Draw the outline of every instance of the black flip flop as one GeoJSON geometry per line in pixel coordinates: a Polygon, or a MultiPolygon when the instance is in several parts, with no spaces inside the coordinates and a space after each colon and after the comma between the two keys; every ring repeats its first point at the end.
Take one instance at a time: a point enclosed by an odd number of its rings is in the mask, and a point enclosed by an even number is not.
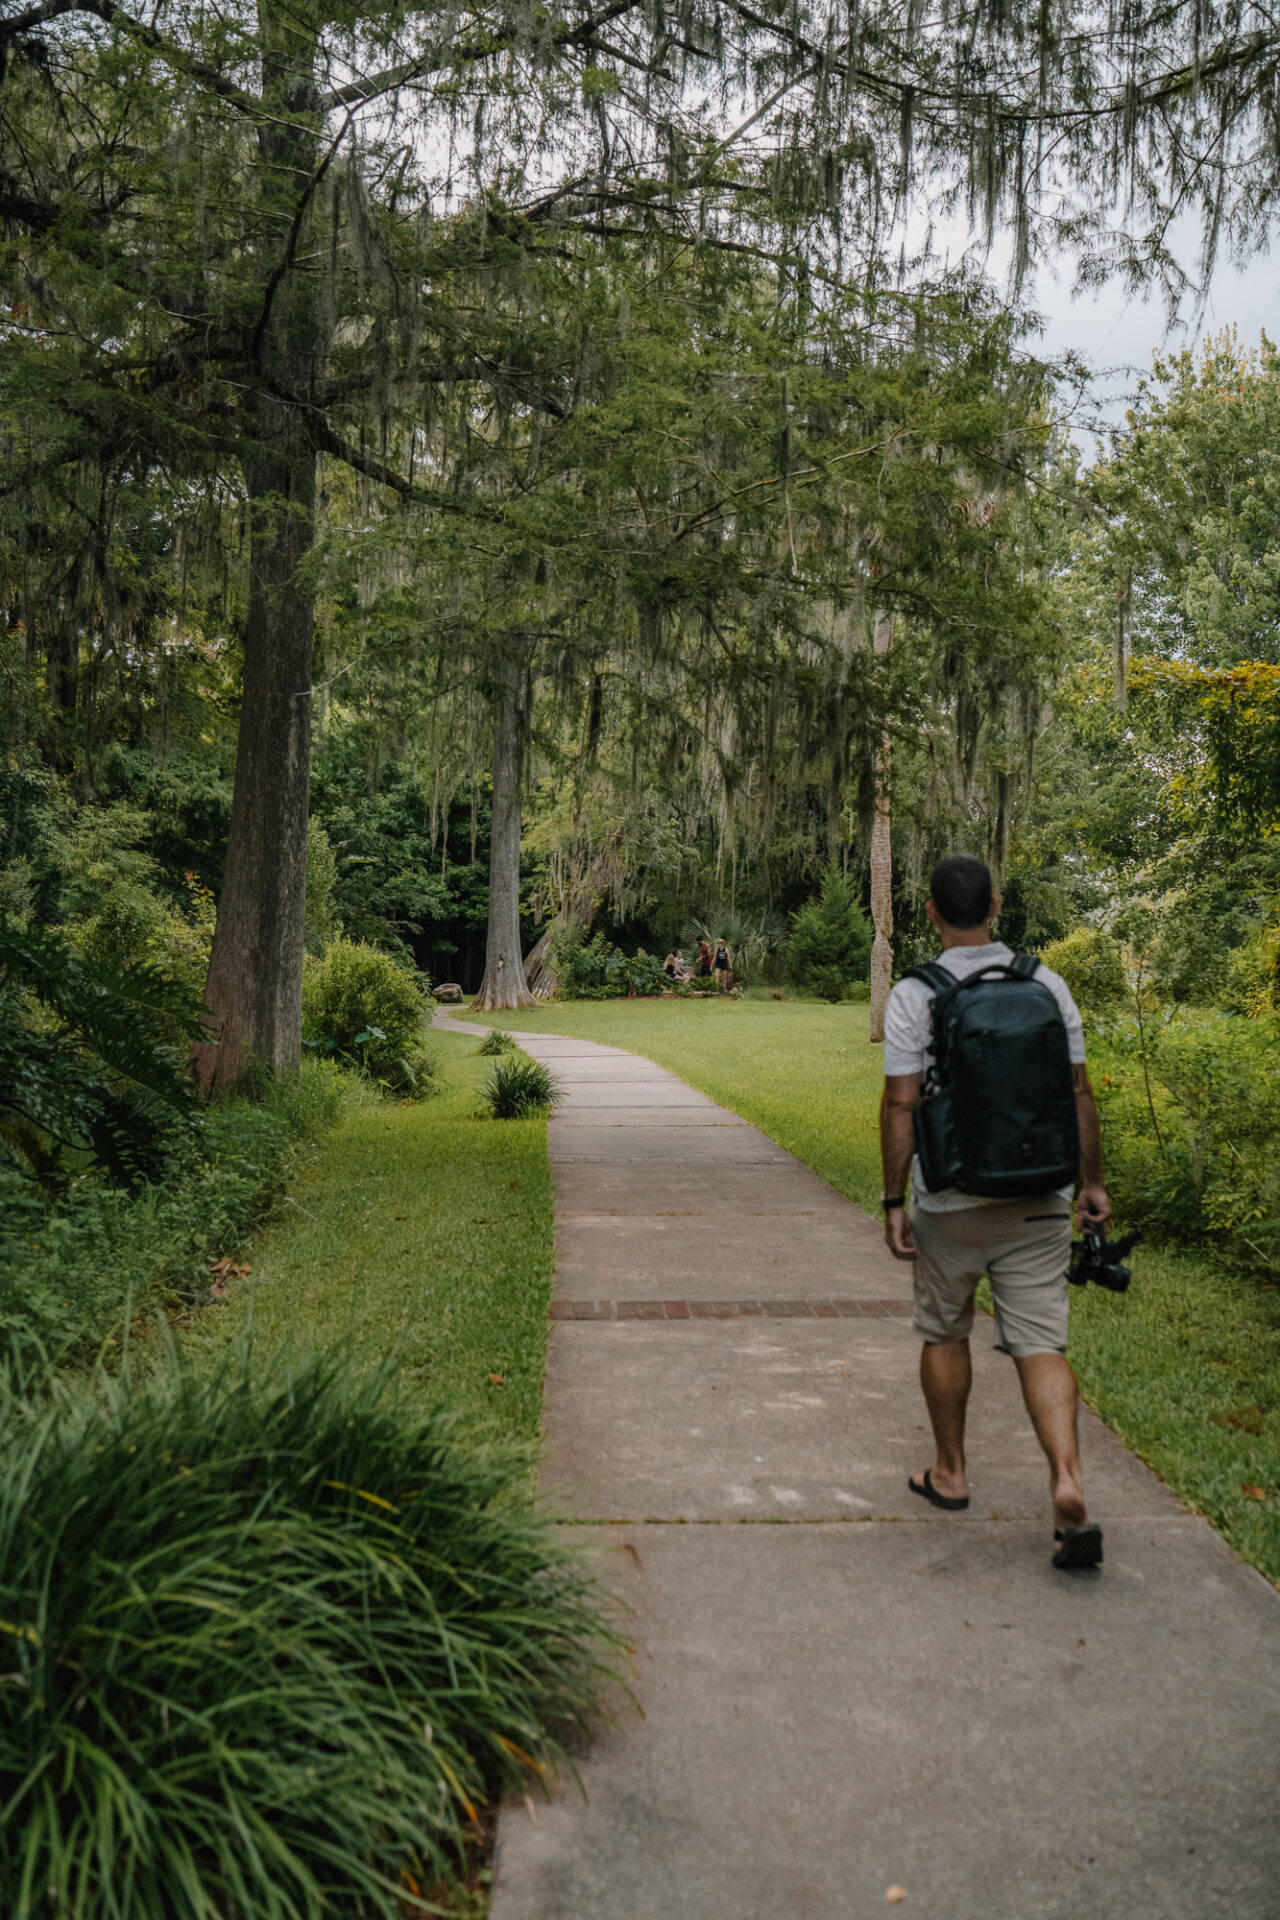
{"type": "Polygon", "coordinates": [[[1095,1522],[1085,1522],[1055,1531],[1054,1538],[1060,1545],[1052,1557],[1052,1566],[1062,1570],[1095,1568],[1103,1562],[1103,1537],[1101,1527],[1095,1522]]]}
{"type": "Polygon", "coordinates": [[[931,1469],[926,1469],[923,1474],[923,1485],[909,1477],[908,1483],[910,1490],[928,1501],[934,1506],[945,1511],[963,1511],[971,1505],[968,1496],[958,1499],[946,1497],[932,1486],[931,1469]]]}

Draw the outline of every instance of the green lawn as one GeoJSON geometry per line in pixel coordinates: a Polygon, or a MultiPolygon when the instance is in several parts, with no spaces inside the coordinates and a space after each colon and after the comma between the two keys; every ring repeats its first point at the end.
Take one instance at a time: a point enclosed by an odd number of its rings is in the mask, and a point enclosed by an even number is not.
{"type": "MultiPolygon", "coordinates": [[[[1073,1295],[1072,1356],[1090,1403],[1184,1499],[1207,1515],[1240,1553],[1280,1583],[1280,1294],[1198,1255],[1143,1247],[1134,1253],[1134,1286],[1120,1298],[1091,1287],[1073,1295]]],[[[867,1006],[758,1001],[688,1001],[575,1003],[489,1018],[516,1030],[569,1032],[643,1053],[754,1123],[856,1201],[874,1208],[880,1187],[876,1116],[880,1087],[880,1050],[867,1043],[867,1006]]]]}
{"type": "Polygon", "coordinates": [[[478,1041],[445,1033],[434,1037],[445,1079],[443,1094],[418,1104],[362,1102],[321,1146],[296,1185],[281,1221],[258,1236],[251,1251],[253,1278],[238,1285],[227,1305],[200,1316],[199,1339],[222,1341],[241,1331],[252,1313],[255,1337],[269,1348],[347,1345],[375,1361],[394,1349],[406,1374],[454,1404],[495,1417],[506,1430],[530,1438],[538,1429],[552,1260],[552,1205],[544,1119],[502,1122],[478,1117],[481,1085],[493,1063],[477,1056],[478,1041]]]}

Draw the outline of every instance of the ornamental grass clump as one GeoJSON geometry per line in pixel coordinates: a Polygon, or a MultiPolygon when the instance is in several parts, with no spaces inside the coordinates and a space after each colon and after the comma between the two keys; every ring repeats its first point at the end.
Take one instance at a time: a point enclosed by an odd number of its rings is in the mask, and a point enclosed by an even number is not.
{"type": "Polygon", "coordinates": [[[315,1359],[284,1384],[244,1352],[215,1375],[170,1355],[141,1385],[103,1378],[0,1409],[0,1908],[9,1920],[387,1920],[441,1911],[439,1896],[463,1872],[481,1808],[529,1766],[545,1771],[560,1759],[559,1736],[588,1717],[616,1646],[587,1577],[533,1504],[527,1455],[466,1436],[448,1414],[422,1404],[389,1368],[359,1382],[341,1358],[315,1359]]]}
{"type": "Polygon", "coordinates": [[[518,1119],[533,1116],[551,1110],[564,1096],[548,1067],[527,1058],[501,1061],[482,1090],[493,1117],[503,1119],[518,1119]]]}
{"type": "Polygon", "coordinates": [[[517,1043],[508,1032],[498,1027],[489,1031],[478,1048],[479,1054],[490,1057],[498,1056],[517,1051],[517,1043]]]}

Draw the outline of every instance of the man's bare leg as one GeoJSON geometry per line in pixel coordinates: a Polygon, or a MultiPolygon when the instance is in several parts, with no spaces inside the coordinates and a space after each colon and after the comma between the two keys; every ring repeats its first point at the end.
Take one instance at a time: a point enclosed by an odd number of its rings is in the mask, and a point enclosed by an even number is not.
{"type": "Polygon", "coordinates": [[[931,1483],[938,1493],[949,1499],[964,1499],[968,1493],[965,1468],[964,1441],[966,1408],[972,1381],[972,1367],[968,1339],[956,1342],[926,1343],[921,1350],[920,1379],[935,1438],[936,1460],[931,1470],[931,1483]]]}
{"type": "Polygon", "coordinates": [[[1080,1524],[1087,1518],[1082,1473],[1078,1447],[1078,1389],[1072,1369],[1064,1356],[1056,1352],[1014,1357],[1024,1397],[1036,1434],[1049,1462],[1056,1530],[1080,1524]]]}

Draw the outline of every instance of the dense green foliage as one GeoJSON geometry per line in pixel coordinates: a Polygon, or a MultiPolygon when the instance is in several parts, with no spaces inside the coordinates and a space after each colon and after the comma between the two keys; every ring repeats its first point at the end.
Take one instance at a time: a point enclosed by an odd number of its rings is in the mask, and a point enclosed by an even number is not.
{"type": "Polygon", "coordinates": [[[168,1353],[144,1380],[103,1378],[56,1392],[36,1413],[5,1406],[0,1424],[0,1587],[10,1699],[0,1726],[0,1901],[11,1920],[75,1915],[77,1920],[310,1920],[345,1912],[401,1920],[463,1869],[479,1806],[560,1756],[558,1741],[594,1702],[609,1644],[596,1594],[531,1498],[527,1456],[470,1434],[402,1384],[390,1362],[361,1380],[339,1359],[270,1365],[248,1350],[214,1373],[168,1353]]]}
{"type": "Polygon", "coordinates": [[[564,997],[572,999],[604,999],[628,995],[650,995],[660,993],[670,985],[661,961],[641,948],[631,955],[625,954],[600,932],[583,941],[566,932],[555,936],[551,948],[557,991],[564,997]]]}
{"type": "Polygon", "coordinates": [[[1129,982],[1124,950],[1115,938],[1100,928],[1082,926],[1063,938],[1049,943],[1041,950],[1040,959],[1062,977],[1080,1007],[1089,1010],[1115,1005],[1128,998],[1129,982]]]}
{"type": "Polygon", "coordinates": [[[87,960],[64,936],[37,926],[22,931],[0,924],[0,1142],[9,1164],[28,1174],[51,1198],[65,1189],[78,1165],[99,1171],[112,1186],[133,1187],[162,1173],[174,1147],[190,1134],[192,1098],[174,1042],[199,1033],[199,1006],[191,992],[143,959],[115,967],[87,960]]]}
{"type": "Polygon", "coordinates": [[[1280,1135],[1280,1023],[1273,1017],[1242,1018],[1219,1014],[1190,1017],[1149,1015],[1145,1018],[1108,1022],[1098,1032],[1094,1053],[1104,1128],[1108,1183],[1123,1220],[1162,1241],[1204,1245],[1236,1271],[1280,1275],[1280,1171],[1274,1147],[1280,1135]]]}
{"type": "Polygon", "coordinates": [[[220,1103],[169,1149],[163,1181],[126,1190],[89,1179],[76,1181],[51,1202],[13,1170],[0,1169],[0,1346],[28,1365],[39,1351],[51,1357],[82,1358],[104,1341],[117,1341],[124,1316],[164,1307],[183,1311],[207,1293],[211,1263],[240,1253],[254,1228],[278,1206],[308,1148],[334,1124],[345,1096],[335,1068],[308,1061],[296,1079],[263,1090],[261,1096],[220,1103]]]}

